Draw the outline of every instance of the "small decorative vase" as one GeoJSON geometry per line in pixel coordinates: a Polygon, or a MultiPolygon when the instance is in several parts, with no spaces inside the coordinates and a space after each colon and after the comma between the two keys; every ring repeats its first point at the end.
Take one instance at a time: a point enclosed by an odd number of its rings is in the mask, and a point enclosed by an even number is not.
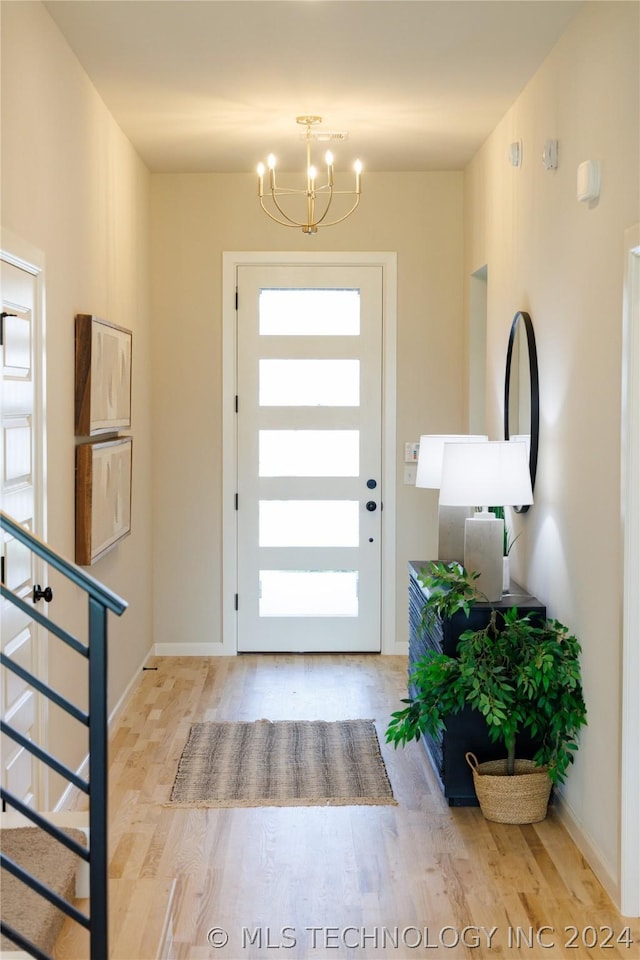
{"type": "Polygon", "coordinates": [[[509,556],[503,556],[503,593],[508,593],[510,586],[510,571],[509,556]]]}

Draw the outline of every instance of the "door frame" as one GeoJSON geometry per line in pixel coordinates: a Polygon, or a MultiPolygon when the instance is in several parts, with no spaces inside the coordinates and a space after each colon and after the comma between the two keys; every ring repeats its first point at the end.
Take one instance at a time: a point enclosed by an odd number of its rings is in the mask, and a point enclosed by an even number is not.
{"type": "MultiPolygon", "coordinates": [[[[32,275],[35,281],[34,340],[33,346],[35,381],[34,386],[34,425],[33,434],[35,442],[33,472],[34,478],[34,511],[37,529],[33,531],[41,540],[47,541],[47,468],[46,393],[46,325],[45,302],[45,256],[43,252],[9,230],[2,228],[0,238],[0,259],[32,275]]],[[[36,642],[38,675],[46,683],[48,675],[48,639],[44,630],[34,621],[33,626],[36,642]]],[[[48,746],[48,702],[45,697],[38,696],[37,732],[39,745],[46,750],[48,746]]],[[[38,770],[36,805],[38,810],[47,810],[49,806],[49,779],[43,770],[38,770]]],[[[46,583],[48,578],[46,565],[39,557],[33,556],[35,582],[46,583]]]]}
{"type": "Polygon", "coordinates": [[[640,764],[636,734],[640,726],[640,706],[637,686],[640,675],[640,600],[637,587],[640,577],[640,456],[640,280],[640,223],[624,232],[624,306],[623,310],[621,472],[621,532],[623,549],[622,618],[623,633],[622,668],[622,736],[621,759],[620,908],[623,916],[640,917],[640,764]]]}
{"type": "Polygon", "coordinates": [[[222,353],[222,533],[222,655],[237,655],[237,616],[235,600],[240,590],[238,582],[238,529],[235,496],[237,489],[237,420],[235,406],[237,387],[237,354],[236,289],[238,268],[244,266],[380,266],[383,274],[382,417],[382,485],[385,508],[382,515],[381,596],[381,653],[386,654],[406,653],[406,644],[396,643],[396,556],[395,543],[396,521],[396,396],[397,258],[394,252],[349,253],[315,252],[228,252],[223,252],[222,289],[223,302],[222,309],[223,332],[222,353]]]}

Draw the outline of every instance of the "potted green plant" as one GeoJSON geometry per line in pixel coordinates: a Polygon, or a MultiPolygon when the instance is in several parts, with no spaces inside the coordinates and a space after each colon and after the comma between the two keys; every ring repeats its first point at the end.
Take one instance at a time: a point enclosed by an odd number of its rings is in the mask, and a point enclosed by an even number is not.
{"type": "MultiPolygon", "coordinates": [[[[504,744],[506,760],[478,764],[473,755],[468,756],[480,805],[486,817],[507,822],[532,822],[545,816],[551,785],[563,782],[575,754],[580,727],[586,723],[586,709],[583,696],[580,667],[580,644],[564,625],[550,618],[543,621],[519,613],[515,606],[505,612],[492,608],[487,627],[461,633],[455,657],[432,650],[414,665],[410,681],[414,694],[402,701],[407,706],[392,714],[385,740],[399,747],[427,732],[436,737],[444,727],[447,717],[470,705],[484,716],[490,740],[504,744]],[[532,760],[516,760],[515,751],[517,736],[526,730],[539,746],[532,760]],[[537,784],[531,815],[518,791],[522,788],[528,795],[534,788],[534,777],[537,784]],[[484,797],[488,787],[510,794],[509,802],[484,797]]],[[[432,563],[423,581],[429,592],[422,619],[451,616],[460,609],[468,616],[471,602],[484,599],[473,585],[477,575],[456,564],[432,563]]]]}

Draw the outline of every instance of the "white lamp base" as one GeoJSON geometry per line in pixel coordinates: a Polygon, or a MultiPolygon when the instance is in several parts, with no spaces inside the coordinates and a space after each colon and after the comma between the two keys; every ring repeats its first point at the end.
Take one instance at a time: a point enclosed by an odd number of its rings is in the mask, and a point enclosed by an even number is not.
{"type": "Polygon", "coordinates": [[[475,583],[479,591],[491,602],[499,601],[502,597],[503,589],[503,549],[504,521],[489,511],[488,513],[476,513],[472,518],[465,520],[464,566],[468,572],[477,572],[479,576],[475,583]]]}
{"type": "Polygon", "coordinates": [[[462,563],[464,557],[465,521],[473,516],[473,507],[450,506],[440,505],[438,517],[438,561],[445,563],[450,563],[454,561],[462,563]]]}

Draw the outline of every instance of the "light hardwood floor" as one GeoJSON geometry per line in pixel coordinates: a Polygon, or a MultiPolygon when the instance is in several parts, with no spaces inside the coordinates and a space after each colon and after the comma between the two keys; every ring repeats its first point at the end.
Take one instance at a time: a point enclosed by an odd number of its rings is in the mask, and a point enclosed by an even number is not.
{"type": "MultiPolygon", "coordinates": [[[[448,808],[420,745],[414,743],[399,752],[383,744],[387,720],[406,690],[406,659],[374,656],[254,655],[231,658],[158,658],[150,662],[157,670],[144,673],[112,737],[110,759],[110,860],[113,960],[150,960],[157,948],[172,886],[173,960],[262,960],[266,957],[407,960],[419,957],[484,960],[640,957],[640,922],[622,919],[552,811],[545,822],[527,827],[487,823],[477,808],[448,808]],[[256,808],[209,810],[172,809],[165,806],[191,722],[213,720],[259,720],[374,718],[398,806],[256,808]],[[633,944],[616,943],[628,926],[633,944]],[[225,946],[211,945],[213,941],[229,936],[225,946]]],[[[59,942],[58,960],[87,956],[74,924],[68,924],[59,942]]]]}

